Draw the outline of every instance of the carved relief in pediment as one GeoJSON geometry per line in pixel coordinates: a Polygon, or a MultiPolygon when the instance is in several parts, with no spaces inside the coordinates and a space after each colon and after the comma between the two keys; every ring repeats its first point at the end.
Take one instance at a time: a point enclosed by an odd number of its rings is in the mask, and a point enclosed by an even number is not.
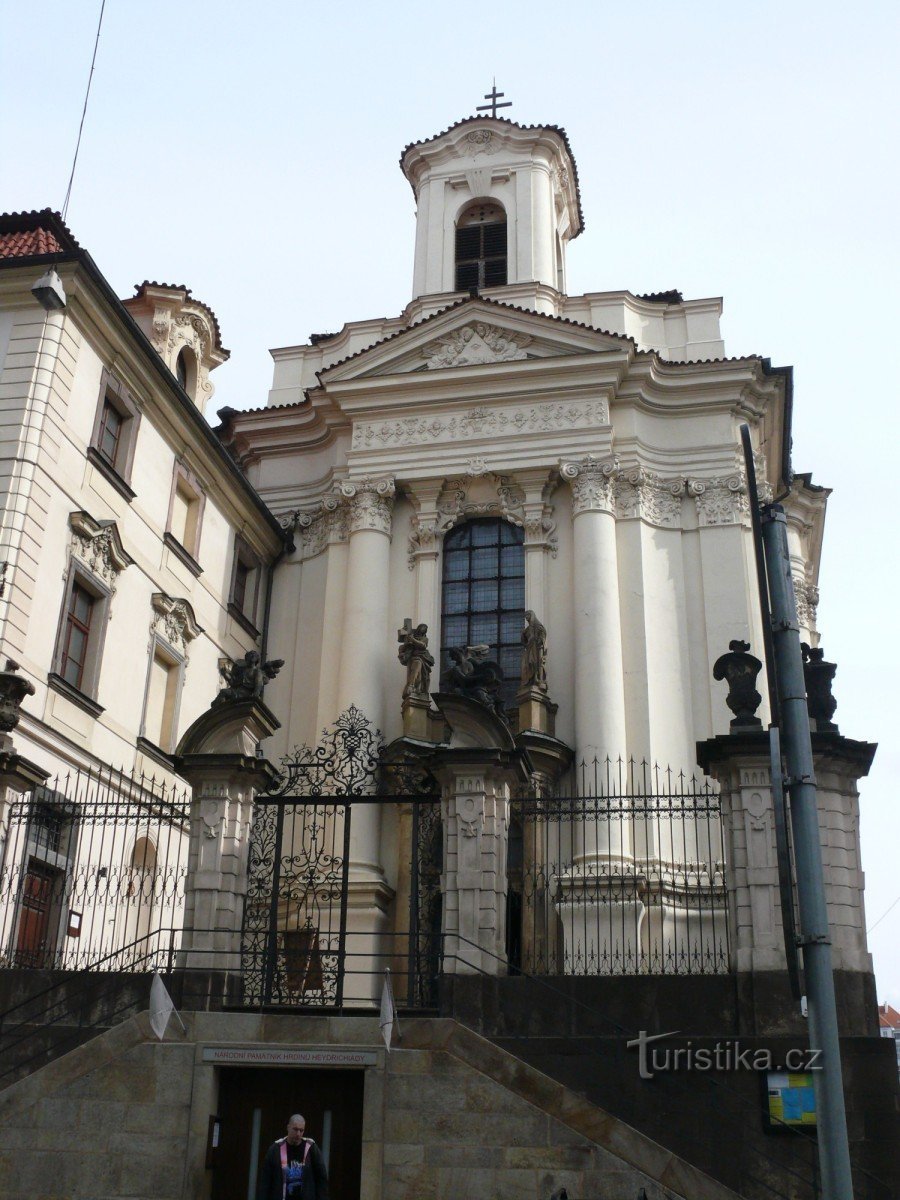
{"type": "Polygon", "coordinates": [[[427,370],[523,359],[527,357],[526,348],[533,340],[530,336],[504,329],[482,322],[478,322],[456,330],[426,345],[421,351],[427,370]]]}

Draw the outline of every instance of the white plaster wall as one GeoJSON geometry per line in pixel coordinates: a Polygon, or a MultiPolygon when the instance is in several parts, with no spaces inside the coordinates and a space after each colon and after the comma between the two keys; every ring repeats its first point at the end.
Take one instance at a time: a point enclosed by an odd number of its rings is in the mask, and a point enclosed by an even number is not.
{"type": "MultiPolygon", "coordinates": [[[[122,353],[116,367],[143,406],[130,484],[137,494],[130,505],[85,457],[93,432],[103,366],[112,358],[108,347],[95,344],[70,309],[64,316],[45,418],[36,450],[20,445],[21,412],[31,383],[36,346],[33,311],[2,313],[2,337],[18,331],[16,364],[5,359],[5,394],[0,400],[14,421],[6,426],[14,435],[0,451],[18,457],[20,471],[30,463],[28,508],[20,524],[20,555],[13,574],[7,575],[8,614],[4,650],[14,656],[37,688],[15,737],[18,750],[54,772],[86,756],[129,770],[136,765],[158,775],[167,773],[159,763],[137,754],[134,743],[140,731],[150,650],[153,592],[189,600],[204,632],[187,647],[188,660],[180,702],[179,733],[208,706],[219,687],[218,660],[222,655],[240,656],[252,642],[225,612],[234,541],[235,511],[221,492],[221,468],[206,461],[209,451],[184,433],[175,437],[175,426],[158,391],[122,353]],[[115,521],[125,549],[135,562],[118,576],[106,626],[97,698],[106,711],[97,719],[46,686],[47,673],[52,670],[70,553],[69,513],[82,508],[98,521],[115,521]],[[188,462],[208,491],[197,558],[204,572],[197,579],[163,544],[176,454],[188,462]]],[[[244,519],[244,535],[258,541],[261,535],[244,519]]]]}

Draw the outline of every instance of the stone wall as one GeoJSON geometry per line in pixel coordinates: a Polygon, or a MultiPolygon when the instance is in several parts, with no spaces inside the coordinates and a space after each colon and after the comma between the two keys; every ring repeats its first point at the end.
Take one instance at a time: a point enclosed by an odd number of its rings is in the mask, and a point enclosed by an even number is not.
{"type": "Polygon", "coordinates": [[[208,1013],[184,1015],[188,1033],[175,1032],[163,1043],[153,1040],[144,1013],[109,1031],[0,1093],[0,1193],[8,1200],[98,1200],[202,1198],[210,1196],[212,1176],[205,1168],[207,1124],[218,1098],[218,1068],[203,1061],[203,1046],[366,1047],[376,1059],[365,1075],[361,1200],[450,1200],[457,1197],[547,1200],[553,1190],[565,1186],[572,1197],[603,1195],[605,1200],[633,1200],[644,1187],[649,1200],[691,1195],[692,1200],[727,1200],[734,1195],[627,1125],[452,1020],[405,1020],[402,1044],[388,1055],[380,1042],[376,1017],[325,1018],[208,1013]]]}

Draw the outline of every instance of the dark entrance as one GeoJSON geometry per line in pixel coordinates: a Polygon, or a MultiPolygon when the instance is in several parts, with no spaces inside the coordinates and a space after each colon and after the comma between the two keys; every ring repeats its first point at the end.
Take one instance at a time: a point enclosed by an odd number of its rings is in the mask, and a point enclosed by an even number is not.
{"type": "Polygon", "coordinates": [[[213,1179],[213,1200],[256,1200],[259,1174],[265,1153],[274,1140],[284,1136],[288,1118],[297,1111],[306,1118],[306,1133],[317,1143],[328,1161],[331,1200],[359,1200],[360,1186],[364,1071],[350,1070],[221,1068],[218,1111],[222,1123],[213,1179]]]}

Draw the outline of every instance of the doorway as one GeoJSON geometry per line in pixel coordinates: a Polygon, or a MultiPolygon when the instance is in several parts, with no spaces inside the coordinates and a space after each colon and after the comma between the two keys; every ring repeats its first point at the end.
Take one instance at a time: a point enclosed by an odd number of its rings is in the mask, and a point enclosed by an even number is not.
{"type": "Polygon", "coordinates": [[[328,1168],[331,1200],[359,1200],[361,1163],[364,1072],[359,1070],[240,1068],[220,1068],[219,1104],[220,1134],[213,1175],[212,1200],[256,1200],[259,1174],[265,1153],[274,1140],[284,1136],[289,1116],[299,1112],[306,1118],[306,1134],[316,1142],[325,1157],[328,1168]]]}

